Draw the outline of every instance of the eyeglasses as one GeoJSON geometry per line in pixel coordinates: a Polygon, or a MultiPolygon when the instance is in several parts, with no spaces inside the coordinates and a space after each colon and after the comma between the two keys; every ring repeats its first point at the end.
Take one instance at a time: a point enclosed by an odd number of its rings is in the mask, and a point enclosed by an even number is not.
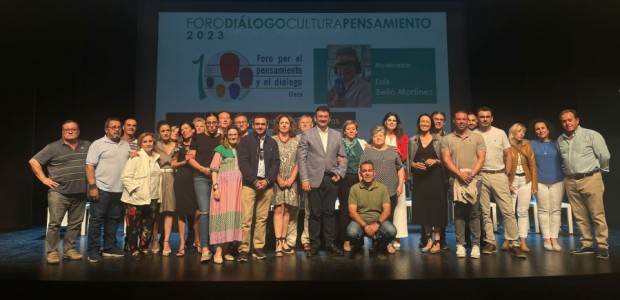
{"type": "Polygon", "coordinates": [[[265,126],[268,124],[264,123],[254,123],[254,125],[259,126],[265,126]]]}
{"type": "Polygon", "coordinates": [[[219,123],[217,122],[207,122],[206,125],[209,126],[215,126],[219,123]]]}
{"type": "Polygon", "coordinates": [[[229,134],[228,137],[238,137],[238,134],[229,134]]]}
{"type": "Polygon", "coordinates": [[[67,129],[62,129],[66,132],[76,132],[80,130],[77,128],[65,128],[67,129]]]}
{"type": "Polygon", "coordinates": [[[235,122],[235,124],[240,125],[247,123],[247,121],[239,121],[235,122]]]}
{"type": "Polygon", "coordinates": [[[119,130],[123,127],[119,126],[110,126],[107,128],[114,130],[119,130]]]}
{"type": "Polygon", "coordinates": [[[335,64],[336,68],[347,68],[353,66],[353,64],[356,62],[352,61],[344,61],[346,62],[342,62],[335,64]]]}

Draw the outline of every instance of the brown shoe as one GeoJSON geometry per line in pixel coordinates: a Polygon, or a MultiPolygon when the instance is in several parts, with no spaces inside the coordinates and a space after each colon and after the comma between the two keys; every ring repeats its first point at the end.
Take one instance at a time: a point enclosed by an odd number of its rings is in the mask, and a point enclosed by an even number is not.
{"type": "Polygon", "coordinates": [[[497,252],[497,249],[495,245],[491,243],[486,243],[486,244],[482,251],[483,254],[489,255],[493,254],[497,252]]]}
{"type": "Polygon", "coordinates": [[[309,251],[311,250],[311,246],[310,243],[304,243],[303,246],[304,251],[308,252],[309,251]]]}
{"type": "Polygon", "coordinates": [[[47,254],[47,263],[50,264],[58,264],[60,263],[60,259],[58,253],[59,252],[54,251],[47,254]]]}
{"type": "Polygon", "coordinates": [[[238,255],[237,260],[239,262],[246,262],[248,259],[248,252],[244,251],[240,251],[238,255]]]}
{"type": "Polygon", "coordinates": [[[64,253],[63,257],[72,260],[82,260],[83,258],[83,256],[74,249],[71,249],[64,253]]]}
{"type": "Polygon", "coordinates": [[[519,258],[525,259],[527,257],[525,253],[519,245],[515,245],[510,247],[511,254],[519,258]]]}
{"type": "Polygon", "coordinates": [[[254,257],[260,260],[265,259],[266,257],[265,253],[262,248],[256,248],[258,249],[254,249],[253,254],[252,253],[253,257],[254,257]]]}

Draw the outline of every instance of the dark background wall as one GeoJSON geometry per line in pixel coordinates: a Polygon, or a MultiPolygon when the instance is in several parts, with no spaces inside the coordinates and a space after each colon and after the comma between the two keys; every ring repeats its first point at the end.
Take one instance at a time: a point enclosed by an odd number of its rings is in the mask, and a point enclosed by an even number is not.
{"type": "MultiPolygon", "coordinates": [[[[46,190],[32,174],[27,161],[48,143],[60,137],[60,123],[67,119],[75,119],[81,123],[81,138],[93,141],[102,136],[104,119],[113,116],[123,119],[135,114],[135,74],[138,0],[116,1],[90,0],[85,1],[45,0],[21,1],[13,0],[0,3],[0,45],[2,81],[0,92],[6,123],[7,142],[2,157],[0,184],[0,229],[18,229],[45,224],[46,190]]],[[[455,107],[451,109],[469,109],[489,105],[494,111],[496,127],[506,129],[515,122],[529,123],[531,119],[541,116],[550,119],[559,131],[558,112],[565,108],[575,108],[580,115],[582,126],[602,132],[612,155],[611,173],[605,176],[606,190],[605,202],[609,226],[620,228],[619,181],[617,157],[620,141],[618,130],[612,128],[620,104],[620,2],[611,0],[593,1],[501,1],[459,1],[465,8],[467,49],[472,103],[471,107],[455,107]]],[[[139,127],[139,131],[153,128],[139,127]]]]}

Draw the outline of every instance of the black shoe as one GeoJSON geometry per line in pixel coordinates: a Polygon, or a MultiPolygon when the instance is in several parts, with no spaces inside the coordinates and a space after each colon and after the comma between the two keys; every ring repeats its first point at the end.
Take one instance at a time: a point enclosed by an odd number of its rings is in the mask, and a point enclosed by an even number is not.
{"type": "Polygon", "coordinates": [[[571,251],[571,254],[591,254],[595,253],[594,248],[592,247],[586,247],[584,246],[582,247],[571,251]]]}
{"type": "Polygon", "coordinates": [[[608,259],[609,257],[609,253],[607,248],[597,248],[596,252],[595,257],[599,259],[608,259]]]}
{"type": "Polygon", "coordinates": [[[305,252],[306,253],[306,257],[318,256],[319,255],[319,251],[318,248],[311,248],[310,250],[305,252]]]}
{"type": "Polygon", "coordinates": [[[349,257],[352,259],[354,259],[358,257],[363,257],[363,247],[359,246],[353,246],[352,244],[351,249],[351,250],[349,253],[349,257]]]}
{"type": "Polygon", "coordinates": [[[427,243],[429,238],[431,238],[431,235],[421,235],[420,238],[418,246],[421,249],[425,247],[427,243]]]}
{"type": "Polygon", "coordinates": [[[326,251],[331,254],[338,256],[343,256],[344,254],[343,250],[338,247],[334,244],[330,244],[332,245],[327,246],[326,251]]]}
{"type": "Polygon", "coordinates": [[[444,250],[450,250],[450,248],[448,244],[443,240],[441,240],[440,245],[441,249],[444,250]]]}

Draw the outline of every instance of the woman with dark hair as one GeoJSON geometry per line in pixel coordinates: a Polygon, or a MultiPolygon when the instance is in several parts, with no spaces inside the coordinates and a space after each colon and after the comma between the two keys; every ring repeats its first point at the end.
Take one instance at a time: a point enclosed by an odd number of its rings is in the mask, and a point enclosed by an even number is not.
{"type": "Polygon", "coordinates": [[[425,253],[429,252],[435,254],[441,252],[441,229],[447,225],[447,206],[445,190],[445,175],[443,166],[440,159],[441,155],[441,148],[442,136],[431,133],[432,120],[430,115],[423,113],[418,117],[417,124],[417,134],[410,139],[408,144],[409,152],[409,156],[412,178],[412,216],[413,224],[423,225],[423,233],[426,243],[422,250],[425,253]]]}
{"type": "MultiPolygon", "coordinates": [[[[189,230],[187,239],[193,239],[195,243],[199,244],[198,217],[198,209],[196,197],[194,189],[193,172],[192,168],[189,164],[189,146],[195,133],[195,128],[192,122],[187,121],[180,124],[180,140],[172,157],[172,161],[171,166],[176,169],[174,184],[173,184],[176,202],[175,213],[178,218],[178,229],[180,242],[178,256],[184,256],[185,252],[186,238],[185,234],[186,228],[186,224],[194,228],[189,230]],[[191,237],[192,233],[195,237],[191,237]]],[[[169,240],[164,240],[162,255],[169,256],[170,252],[169,240]]]]}
{"type": "Polygon", "coordinates": [[[280,167],[274,187],[274,194],[272,203],[274,207],[274,213],[273,217],[274,221],[275,241],[275,254],[277,258],[284,254],[294,254],[294,250],[288,245],[286,239],[290,217],[290,207],[299,207],[298,181],[297,179],[298,173],[297,154],[298,140],[295,138],[297,129],[296,124],[292,116],[281,114],[276,117],[273,127],[273,138],[278,144],[280,159],[280,167]]]}
{"type": "Polygon", "coordinates": [[[531,127],[536,136],[536,139],[532,139],[530,143],[533,150],[536,163],[538,178],[538,190],[536,193],[539,221],[541,231],[544,241],[544,248],[549,251],[561,251],[561,247],[558,242],[558,238],[561,222],[561,205],[564,194],[563,172],[562,167],[561,157],[557,150],[555,137],[552,126],[547,120],[540,118],[531,121],[531,127]]]}
{"type": "MultiPolygon", "coordinates": [[[[408,136],[404,133],[399,116],[393,112],[388,112],[383,119],[383,125],[386,129],[385,138],[385,143],[390,146],[396,147],[404,167],[407,163],[407,152],[408,136]]],[[[400,238],[404,238],[408,237],[407,217],[406,196],[406,183],[405,181],[403,193],[398,196],[396,207],[392,207],[393,211],[393,223],[397,230],[397,234],[393,244],[388,247],[394,247],[395,251],[400,249],[400,238]]],[[[405,171],[405,180],[407,177],[407,172],[405,171]]]]}
{"type": "MultiPolygon", "coordinates": [[[[157,213],[153,227],[153,235],[151,243],[151,250],[153,254],[157,254],[160,250],[158,245],[159,224],[163,217],[163,223],[164,231],[162,236],[164,241],[168,241],[172,229],[173,215],[176,208],[176,202],[174,192],[174,174],[175,170],[172,166],[172,157],[177,147],[176,139],[172,139],[172,129],[169,123],[165,121],[159,121],[157,125],[157,130],[159,137],[155,144],[154,152],[160,155],[158,160],[161,170],[161,194],[159,211],[157,213]]],[[[163,249],[168,255],[171,252],[170,245],[166,244],[163,249]]]]}

